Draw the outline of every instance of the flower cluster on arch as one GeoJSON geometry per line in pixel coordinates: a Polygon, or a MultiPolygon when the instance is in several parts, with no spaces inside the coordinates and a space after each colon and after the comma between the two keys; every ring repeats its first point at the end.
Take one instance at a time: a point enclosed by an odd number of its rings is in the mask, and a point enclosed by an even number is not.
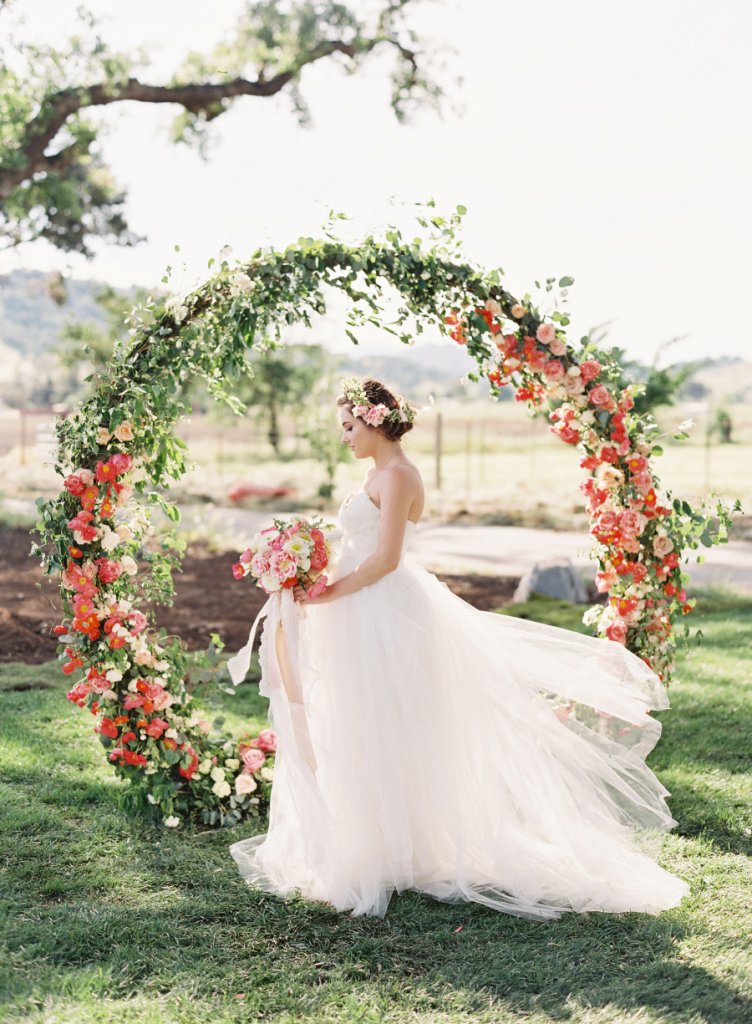
{"type": "Polygon", "coordinates": [[[148,628],[148,618],[136,605],[139,570],[138,558],[147,534],[153,532],[146,517],[132,505],[133,478],[141,472],[141,462],[126,451],[138,431],[129,420],[98,427],[93,468],[79,467],[64,478],[64,492],[76,512],[65,522],[67,562],[60,579],[67,618],[52,630],[65,645],[62,671],[67,675],[84,672],[67,693],[68,699],[96,716],[95,728],[107,750],[109,760],[128,781],[139,783],[153,811],[167,827],[177,827],[197,812],[206,823],[234,824],[246,815],[260,814],[268,804],[276,745],[276,735],[269,729],[238,742],[212,736],[206,712],[185,689],[181,651],[164,645],[148,628]]]}
{"type": "MultiPolygon", "coordinates": [[[[575,353],[558,323],[539,320],[535,311],[518,302],[505,305],[490,297],[483,306],[475,305],[464,315],[455,309],[444,317],[452,340],[464,346],[476,334],[475,356],[495,395],[510,387],[516,400],[526,404],[532,412],[549,406],[550,429],[564,442],[579,449],[581,467],[589,473],[580,485],[591,518],[590,533],[594,540],[593,556],[599,563],[595,586],[608,596],[606,605],[595,604],[585,612],[582,620],[602,636],[633,649],[662,680],[667,680],[675,662],[674,618],[691,613],[697,600],[687,596],[688,575],[681,568],[683,550],[690,542],[696,547],[684,502],[661,500],[659,485],[651,464],[651,455],[659,450],[650,442],[656,426],[634,413],[633,385],[619,386],[619,374],[596,358],[575,353]],[[492,355],[482,337],[491,336],[492,355]]],[[[688,516],[707,544],[710,540],[704,515],[688,516]]]]}

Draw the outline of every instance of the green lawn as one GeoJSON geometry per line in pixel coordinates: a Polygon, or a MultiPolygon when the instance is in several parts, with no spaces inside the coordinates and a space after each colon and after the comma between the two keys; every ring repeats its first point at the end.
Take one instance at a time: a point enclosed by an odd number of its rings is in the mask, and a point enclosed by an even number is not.
{"type": "MultiPolygon", "coordinates": [[[[752,1020],[752,869],[752,804],[749,781],[752,747],[752,601],[716,594],[698,605],[706,643],[681,660],[671,692],[672,710],[661,714],[665,732],[649,763],[673,794],[670,807],[681,824],[665,841],[661,863],[689,881],[693,894],[682,907],[655,918],[645,915],[570,914],[550,923],[517,919],[479,906],[442,904],[412,892],[394,897],[385,920],[348,917],[296,898],[286,902],[251,891],[239,878],[227,844],[251,831],[171,833],[122,815],[116,798],[120,786],[104,762],[91,717],[64,701],[66,683],[55,664],[0,668],[0,814],[4,870],[1,899],[5,950],[0,968],[0,1021],[153,1024],[221,1024],[244,1021],[379,1022],[529,1022],[737,1024],[752,1020]]],[[[264,702],[251,685],[227,701],[228,724],[262,723],[264,702]]],[[[516,611],[575,626],[581,612],[536,602],[516,611]]]]}

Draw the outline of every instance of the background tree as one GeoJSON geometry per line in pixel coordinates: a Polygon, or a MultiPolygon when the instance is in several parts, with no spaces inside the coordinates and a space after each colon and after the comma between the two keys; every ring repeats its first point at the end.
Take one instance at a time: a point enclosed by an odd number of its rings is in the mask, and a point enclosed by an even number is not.
{"type": "Polygon", "coordinates": [[[289,414],[298,428],[306,410],[310,407],[321,380],[330,372],[335,359],[322,346],[315,344],[286,344],[280,347],[275,344],[265,350],[251,352],[247,360],[251,373],[240,378],[233,388],[234,394],[250,408],[250,414],[265,425],[269,443],[278,457],[283,457],[281,417],[283,413],[289,414]]]}
{"type": "MultiPolygon", "coordinates": [[[[284,6],[275,0],[244,3],[236,24],[211,54],[190,53],[168,82],[151,81],[147,56],[121,53],[111,49],[98,32],[94,17],[80,9],[81,32],[55,49],[25,41],[0,44],[0,249],[43,238],[60,249],[91,256],[90,242],[96,239],[129,246],[141,240],[129,230],[124,210],[125,196],[98,151],[104,123],[92,116],[95,110],[124,100],[181,107],[173,128],[173,140],[197,145],[203,156],[207,150],[207,127],[243,97],[265,98],[286,93],[301,124],[309,123],[310,116],[301,92],[303,70],[322,60],[339,60],[352,73],[374,50],[388,48],[395,54],[390,105],[401,120],[418,104],[438,104],[444,92],[431,75],[415,34],[404,24],[404,10],[416,0],[387,0],[372,16],[360,17],[337,0],[300,0],[284,6]]],[[[0,3],[0,16],[6,24],[14,19],[0,3]]]]}

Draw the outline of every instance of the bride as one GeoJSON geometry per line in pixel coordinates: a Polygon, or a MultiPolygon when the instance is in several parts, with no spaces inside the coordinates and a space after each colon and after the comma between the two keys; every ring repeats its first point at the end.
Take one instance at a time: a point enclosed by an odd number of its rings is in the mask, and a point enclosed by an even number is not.
{"type": "Polygon", "coordinates": [[[337,404],[343,439],[357,458],[373,462],[360,488],[347,496],[339,511],[343,532],[338,561],[324,592],[312,599],[298,586],[275,631],[265,630],[261,646],[262,692],[270,697],[269,716],[279,738],[267,832],[230,846],[240,872],[249,884],[280,896],[295,892],[352,914],[384,916],[393,893],[413,888],[444,901],[472,900],[504,913],[531,918],[559,918],[566,911],[644,912],[652,915],[677,905],[691,892],[687,883],[657,864],[662,836],[676,824],[665,801],[669,792],[645,763],[663,728],[648,712],[669,707],[666,689],[644,662],[619,643],[473,608],[405,554],[425,506],[421,474],[402,449],[401,437],[413,427],[414,409],[378,381],[347,378],[337,404]]]}

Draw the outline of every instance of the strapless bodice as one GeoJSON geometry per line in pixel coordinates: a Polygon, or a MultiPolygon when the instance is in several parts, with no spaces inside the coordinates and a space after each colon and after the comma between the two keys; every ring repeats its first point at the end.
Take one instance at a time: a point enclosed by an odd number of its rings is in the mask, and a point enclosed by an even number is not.
{"type": "MultiPolygon", "coordinates": [[[[351,570],[376,550],[378,540],[380,509],[372,500],[363,486],[347,495],[341,504],[338,515],[342,528],[341,544],[334,574],[338,577],[351,570]]],[[[402,560],[413,536],[417,524],[408,520],[403,541],[402,560]]]]}

